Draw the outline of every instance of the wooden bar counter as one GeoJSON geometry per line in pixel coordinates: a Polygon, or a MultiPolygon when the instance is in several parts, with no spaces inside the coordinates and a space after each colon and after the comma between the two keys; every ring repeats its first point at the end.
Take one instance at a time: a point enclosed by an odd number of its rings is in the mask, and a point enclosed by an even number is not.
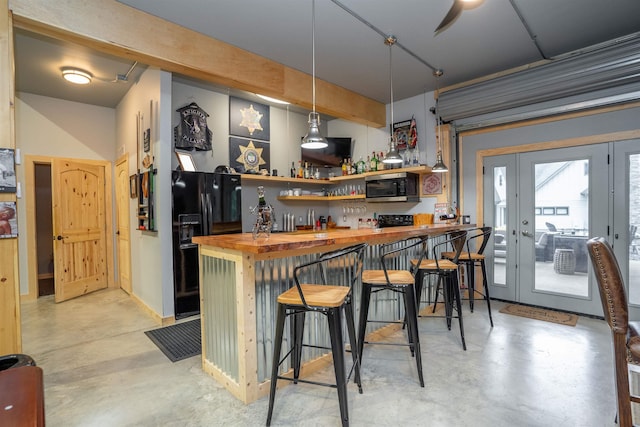
{"type": "MultiPolygon", "coordinates": [[[[416,236],[436,236],[456,229],[472,227],[458,225],[436,224],[417,227],[393,227],[381,229],[330,230],[313,233],[276,233],[254,240],[251,233],[194,237],[193,242],[199,244],[200,262],[200,285],[202,336],[202,355],[203,369],[228,389],[232,394],[245,403],[250,403],[268,394],[270,370],[272,357],[277,295],[293,286],[293,269],[298,265],[311,259],[317,254],[366,241],[370,245],[365,256],[365,268],[377,268],[377,245],[416,236]]],[[[314,349],[303,352],[303,372],[320,368],[331,360],[324,350],[314,349]]],[[[378,302],[378,312],[398,318],[402,315],[396,300],[387,298],[378,302]]],[[[310,318],[309,332],[316,339],[327,334],[323,323],[310,318]]],[[[355,308],[359,309],[359,289],[353,289],[355,308]]]]}

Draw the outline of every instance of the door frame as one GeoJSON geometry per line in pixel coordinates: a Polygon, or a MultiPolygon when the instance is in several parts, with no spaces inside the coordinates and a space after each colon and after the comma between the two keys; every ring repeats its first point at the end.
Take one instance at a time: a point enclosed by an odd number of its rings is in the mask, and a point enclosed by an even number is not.
{"type": "MultiPolygon", "coordinates": [[[[37,262],[37,249],[35,232],[36,228],[35,195],[35,164],[51,164],[53,159],[66,159],[50,156],[24,155],[25,179],[24,194],[26,202],[26,224],[24,228],[26,236],[28,293],[20,296],[22,301],[31,301],[38,299],[37,262]]],[[[81,159],[70,159],[104,167],[105,175],[105,214],[106,228],[107,284],[108,288],[116,287],[114,276],[114,258],[113,203],[112,163],[108,161],[81,159]]],[[[56,197],[52,193],[52,198],[56,197]]]]}

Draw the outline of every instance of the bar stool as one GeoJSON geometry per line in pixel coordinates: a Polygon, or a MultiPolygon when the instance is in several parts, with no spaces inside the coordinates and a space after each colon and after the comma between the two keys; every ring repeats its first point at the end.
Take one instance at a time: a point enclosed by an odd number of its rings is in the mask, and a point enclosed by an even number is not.
{"type": "Polygon", "coordinates": [[[267,426],[271,423],[277,383],[278,379],[291,381],[295,384],[300,382],[337,388],[341,417],[343,426],[348,426],[347,384],[348,380],[344,363],[344,347],[342,331],[341,312],[344,308],[353,362],[352,372],[355,371],[355,381],[361,394],[360,367],[357,349],[352,300],[352,287],[361,278],[364,253],[367,243],[363,243],[323,254],[313,261],[297,266],[293,273],[295,286],[279,295],[278,299],[273,361],[272,365],[267,426]],[[328,384],[299,378],[303,347],[326,348],[332,351],[336,383],[328,384]],[[305,312],[315,312],[327,316],[331,344],[330,348],[303,343],[305,312]],[[287,316],[292,316],[292,345],[284,357],[280,359],[285,321],[287,316]],[[340,268],[348,279],[348,286],[327,284],[328,270],[340,268]],[[279,374],[280,365],[290,356],[293,369],[293,378],[279,374]]]}
{"type": "Polygon", "coordinates": [[[362,274],[362,288],[358,329],[358,348],[359,360],[362,361],[364,344],[376,344],[408,346],[416,361],[420,385],[424,388],[424,383],[417,320],[417,308],[415,288],[415,269],[409,265],[409,269],[398,269],[402,262],[417,251],[419,251],[419,260],[424,259],[427,237],[413,237],[402,241],[385,244],[380,246],[380,258],[381,270],[365,270],[362,274]],[[405,308],[405,320],[369,320],[368,316],[371,294],[379,292],[385,290],[402,294],[405,308]],[[406,323],[408,334],[408,344],[372,342],[365,340],[366,327],[369,322],[384,323],[406,323]],[[392,265],[397,269],[391,269],[392,265]]]}
{"type": "MultiPolygon", "coordinates": [[[[474,300],[476,294],[481,296],[486,301],[491,327],[493,326],[486,270],[484,251],[487,246],[489,240],[492,232],[492,227],[481,227],[467,231],[466,250],[459,254],[458,264],[463,264],[466,268],[468,279],[468,296],[470,311],[474,312],[474,300]],[[483,290],[480,291],[475,288],[475,266],[481,267],[483,286],[483,290]]],[[[440,255],[446,259],[451,259],[455,256],[455,252],[444,252],[440,255]]]]}
{"type": "MultiPolygon", "coordinates": [[[[466,352],[466,344],[464,336],[464,332],[461,299],[458,276],[458,260],[463,250],[467,232],[463,230],[449,233],[446,238],[432,245],[433,258],[420,260],[418,259],[412,259],[411,264],[417,268],[416,279],[416,294],[419,302],[421,299],[423,284],[425,277],[430,281],[433,276],[437,278],[436,290],[436,294],[433,306],[433,312],[435,312],[439,293],[441,288],[443,290],[445,309],[445,316],[448,329],[451,330],[452,318],[458,317],[461,339],[463,348],[466,352]],[[449,246],[454,248],[454,256],[450,259],[442,259],[442,255],[449,246]],[[455,308],[456,316],[452,316],[455,308]]],[[[432,317],[443,317],[441,316],[429,316],[432,317]]]]}

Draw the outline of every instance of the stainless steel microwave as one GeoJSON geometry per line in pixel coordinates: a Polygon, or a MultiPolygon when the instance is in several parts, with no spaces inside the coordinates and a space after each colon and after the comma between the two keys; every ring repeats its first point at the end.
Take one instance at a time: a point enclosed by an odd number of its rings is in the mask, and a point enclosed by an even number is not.
{"type": "Polygon", "coordinates": [[[399,172],[365,177],[366,202],[415,202],[419,201],[419,175],[411,172],[399,172]]]}

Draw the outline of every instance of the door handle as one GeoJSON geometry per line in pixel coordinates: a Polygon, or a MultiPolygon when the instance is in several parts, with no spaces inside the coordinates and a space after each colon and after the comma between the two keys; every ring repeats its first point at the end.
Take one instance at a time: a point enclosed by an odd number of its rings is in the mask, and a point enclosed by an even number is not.
{"type": "Polygon", "coordinates": [[[523,236],[529,237],[533,237],[533,234],[532,234],[526,230],[521,231],[521,233],[523,236]]]}
{"type": "Polygon", "coordinates": [[[54,235],[54,240],[63,240],[64,238],[63,236],[59,235],[55,236],[54,235]]]}

